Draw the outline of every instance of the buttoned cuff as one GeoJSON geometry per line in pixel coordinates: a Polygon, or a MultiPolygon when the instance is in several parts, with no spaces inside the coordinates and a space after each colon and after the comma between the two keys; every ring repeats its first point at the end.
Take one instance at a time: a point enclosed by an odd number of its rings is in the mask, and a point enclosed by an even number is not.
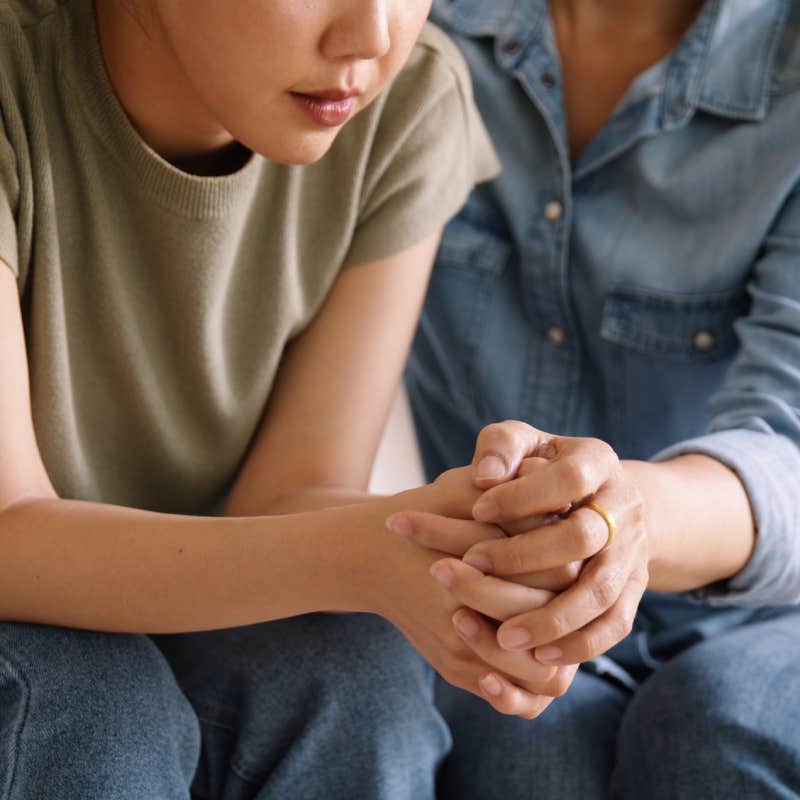
{"type": "Polygon", "coordinates": [[[657,453],[651,461],[664,461],[688,454],[702,454],[716,459],[734,471],[742,482],[748,495],[757,531],[755,547],[749,562],[738,574],[727,580],[689,593],[694,598],[713,605],[763,606],[767,605],[800,604],[800,450],[794,442],[781,435],[742,429],[715,432],[676,444],[657,453]]]}

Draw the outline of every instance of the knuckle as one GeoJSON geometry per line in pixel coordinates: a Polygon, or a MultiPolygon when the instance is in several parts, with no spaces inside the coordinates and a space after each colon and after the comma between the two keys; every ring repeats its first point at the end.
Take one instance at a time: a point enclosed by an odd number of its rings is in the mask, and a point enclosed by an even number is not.
{"type": "Polygon", "coordinates": [[[617,453],[609,443],[603,440],[597,439],[592,439],[591,442],[596,454],[596,458],[601,459],[608,463],[613,463],[618,461],[617,453]]]}
{"type": "Polygon", "coordinates": [[[551,613],[549,619],[549,629],[547,639],[550,641],[554,641],[562,638],[570,632],[570,627],[567,619],[561,613],[551,613]]]}
{"type": "Polygon", "coordinates": [[[629,636],[633,629],[633,615],[631,614],[625,613],[618,619],[613,630],[617,642],[621,641],[629,636]]]}
{"type": "Polygon", "coordinates": [[[589,590],[593,601],[597,607],[604,608],[608,608],[615,602],[619,595],[621,589],[620,582],[620,573],[616,572],[605,572],[597,575],[594,580],[589,583],[589,590]]]}
{"type": "Polygon", "coordinates": [[[593,486],[591,466],[583,459],[573,456],[566,459],[563,467],[564,479],[571,488],[571,492],[576,499],[584,497],[594,493],[596,487],[593,486]]]}
{"type": "Polygon", "coordinates": [[[535,451],[535,455],[540,458],[551,461],[557,458],[559,451],[557,441],[551,437],[543,437],[537,444],[535,451]]]}
{"type": "Polygon", "coordinates": [[[517,538],[504,537],[503,539],[495,539],[482,542],[479,549],[475,551],[488,556],[493,566],[492,575],[516,575],[526,571],[524,567],[525,558],[519,546],[517,538]]]}
{"type": "Polygon", "coordinates": [[[509,422],[496,422],[488,425],[483,428],[479,435],[480,442],[483,447],[498,446],[505,446],[516,443],[517,439],[517,433],[509,422]]]}
{"type": "Polygon", "coordinates": [[[521,574],[527,571],[526,569],[524,553],[513,539],[508,542],[509,546],[503,551],[505,554],[505,558],[502,562],[505,571],[509,574],[521,574]]]}
{"type": "Polygon", "coordinates": [[[603,535],[605,535],[605,523],[594,511],[584,509],[583,513],[574,515],[571,520],[572,536],[574,549],[584,558],[595,554],[599,546],[598,521],[604,526],[603,535]]]}
{"type": "Polygon", "coordinates": [[[581,662],[589,660],[605,652],[608,648],[605,642],[604,636],[599,632],[595,632],[589,633],[587,632],[580,637],[578,651],[581,662]]]}

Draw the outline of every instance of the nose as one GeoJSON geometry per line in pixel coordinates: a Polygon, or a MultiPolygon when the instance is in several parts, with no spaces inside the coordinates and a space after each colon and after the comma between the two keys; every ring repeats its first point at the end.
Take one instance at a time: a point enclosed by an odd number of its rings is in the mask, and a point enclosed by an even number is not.
{"type": "Polygon", "coordinates": [[[354,59],[369,60],[381,58],[389,51],[391,45],[387,0],[336,0],[337,14],[325,33],[321,45],[322,54],[331,59],[354,59]]]}

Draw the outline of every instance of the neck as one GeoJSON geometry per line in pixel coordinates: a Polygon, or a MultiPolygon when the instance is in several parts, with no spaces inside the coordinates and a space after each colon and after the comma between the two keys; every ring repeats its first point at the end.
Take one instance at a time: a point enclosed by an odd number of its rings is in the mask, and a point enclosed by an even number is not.
{"type": "Polygon", "coordinates": [[[654,36],[673,37],[682,35],[690,25],[706,0],[550,0],[551,12],[558,13],[570,29],[596,32],[613,28],[618,31],[622,25],[633,36],[654,36]]]}
{"type": "Polygon", "coordinates": [[[230,152],[239,150],[230,134],[214,120],[212,115],[197,96],[170,48],[154,14],[136,11],[127,4],[113,0],[96,0],[95,9],[99,39],[108,75],[115,92],[131,123],[145,142],[162,157],[176,164],[193,164],[193,170],[207,175],[218,172],[230,161],[230,152]]]}

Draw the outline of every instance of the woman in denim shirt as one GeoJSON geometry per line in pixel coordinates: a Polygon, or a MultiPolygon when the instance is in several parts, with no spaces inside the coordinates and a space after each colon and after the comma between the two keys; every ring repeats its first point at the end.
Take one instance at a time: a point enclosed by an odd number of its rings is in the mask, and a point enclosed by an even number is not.
{"type": "Polygon", "coordinates": [[[453,0],[434,3],[434,18],[456,39],[471,67],[477,99],[505,169],[500,178],[475,190],[465,209],[446,231],[406,377],[429,476],[470,460],[475,436],[481,431],[474,462],[486,488],[497,485],[475,508],[475,518],[522,535],[475,544],[490,528],[409,514],[404,519],[414,538],[458,555],[433,570],[467,608],[456,617],[463,636],[478,652],[496,638],[510,653],[530,651],[554,668],[537,707],[522,699],[500,674],[481,684],[496,708],[537,720],[530,722],[492,713],[450,687],[440,686],[440,705],[454,730],[467,730],[445,766],[449,785],[462,785],[465,796],[544,798],[673,798],[787,797],[800,795],[800,616],[800,203],[800,5],[786,0],[698,0],[596,3],[589,0],[453,0]],[[518,597],[519,615],[509,619],[494,605],[500,591],[518,597]],[[531,590],[483,574],[525,581],[531,590]]]}

